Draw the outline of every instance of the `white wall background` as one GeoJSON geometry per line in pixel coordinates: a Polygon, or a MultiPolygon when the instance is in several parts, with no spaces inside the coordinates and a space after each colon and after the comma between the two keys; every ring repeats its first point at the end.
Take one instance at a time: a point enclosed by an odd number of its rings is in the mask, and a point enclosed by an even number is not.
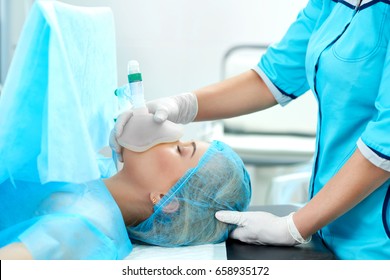
{"type": "Polygon", "coordinates": [[[4,82],[9,65],[14,51],[16,46],[20,31],[31,6],[32,0],[0,0],[0,84],[4,82]]]}
{"type": "MultiPolygon", "coordinates": [[[[118,68],[118,80],[120,84],[126,82],[126,66],[129,59],[139,60],[145,83],[145,89],[148,99],[174,94],[195,89],[220,80],[220,72],[221,60],[226,51],[235,45],[246,44],[261,44],[275,42],[280,38],[294,19],[297,13],[305,4],[308,0],[63,0],[62,2],[84,6],[110,6],[114,14],[116,25],[118,68]]],[[[7,5],[7,11],[2,11],[5,22],[1,22],[2,34],[7,31],[8,45],[2,47],[4,55],[1,59],[6,66],[10,60],[28,7],[34,1],[30,0],[0,0],[7,5]]]]}
{"type": "Polygon", "coordinates": [[[113,1],[79,0],[65,0],[64,2],[81,5],[108,5],[112,8],[116,23],[116,27],[119,82],[126,83],[126,67],[128,59],[135,59],[139,61],[142,69],[145,83],[145,90],[148,98],[153,98],[170,95],[195,89],[220,80],[220,67],[222,57],[229,48],[239,44],[261,44],[273,42],[279,39],[294,19],[298,11],[305,4],[306,0],[140,0],[117,0],[113,1]]]}

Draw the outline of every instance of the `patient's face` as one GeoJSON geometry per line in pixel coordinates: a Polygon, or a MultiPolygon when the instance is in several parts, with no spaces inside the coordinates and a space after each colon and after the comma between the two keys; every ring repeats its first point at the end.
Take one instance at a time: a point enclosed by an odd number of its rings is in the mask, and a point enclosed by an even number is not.
{"type": "Polygon", "coordinates": [[[139,180],[152,191],[158,191],[165,193],[184,175],[187,170],[196,166],[201,158],[208,148],[210,144],[202,141],[190,142],[182,142],[179,141],[171,143],[166,143],[157,145],[146,151],[141,153],[130,151],[124,148],[123,157],[125,165],[131,173],[131,177],[139,180]]]}

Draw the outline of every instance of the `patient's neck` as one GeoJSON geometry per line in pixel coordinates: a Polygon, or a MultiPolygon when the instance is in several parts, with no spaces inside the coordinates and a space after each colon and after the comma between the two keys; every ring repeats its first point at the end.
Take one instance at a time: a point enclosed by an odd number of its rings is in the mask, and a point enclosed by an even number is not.
{"type": "Polygon", "coordinates": [[[132,180],[130,174],[125,170],[127,169],[123,169],[115,175],[107,179],[103,180],[108,189],[119,207],[123,217],[126,226],[134,226],[138,224],[148,218],[153,212],[153,205],[150,200],[148,193],[138,186],[132,180]]]}

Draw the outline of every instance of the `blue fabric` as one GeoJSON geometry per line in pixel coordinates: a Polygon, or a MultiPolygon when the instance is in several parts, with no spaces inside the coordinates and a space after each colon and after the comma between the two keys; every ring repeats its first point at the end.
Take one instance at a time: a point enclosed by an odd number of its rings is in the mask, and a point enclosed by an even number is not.
{"type": "Polygon", "coordinates": [[[97,180],[81,184],[61,183],[52,183],[42,184],[23,181],[6,181],[1,185],[0,200],[0,247],[4,246],[13,242],[22,242],[32,254],[34,259],[74,259],[78,260],[85,259],[123,259],[130,253],[132,248],[121,213],[113,198],[101,180],[97,180]]]}
{"type": "MultiPolygon", "coordinates": [[[[259,63],[259,67],[281,91],[298,97],[310,88],[317,98],[319,107],[316,157],[310,189],[310,198],[314,196],[337,172],[356,150],[358,141],[362,140],[372,153],[383,157],[382,161],[388,161],[390,154],[390,100],[389,96],[390,80],[390,6],[388,1],[367,1],[357,13],[353,6],[343,1],[311,0],[279,44],[272,47],[259,63]]],[[[337,220],[322,229],[320,233],[326,243],[340,259],[390,259],[390,247],[389,180],[358,205],[337,220]]]]}
{"type": "Polygon", "coordinates": [[[249,175],[241,159],[228,145],[218,141],[213,141],[208,149],[199,161],[197,166],[189,170],[185,174],[154,207],[154,213],[147,219],[136,226],[127,228],[130,238],[150,244],[169,247],[215,243],[219,243],[226,240],[230,232],[234,229],[233,225],[228,225],[217,220],[214,215],[219,210],[243,211],[247,209],[251,198],[251,184],[249,175]]]}
{"type": "Polygon", "coordinates": [[[84,8],[67,5],[56,1],[37,1],[33,6],[21,34],[0,100],[0,247],[13,242],[22,242],[30,251],[35,259],[121,259],[127,256],[132,248],[120,210],[100,178],[112,175],[112,163],[96,154],[103,146],[107,146],[109,133],[112,128],[116,102],[113,92],[116,87],[116,65],[114,23],[111,11],[107,8],[84,8]]]}
{"type": "Polygon", "coordinates": [[[109,133],[113,125],[116,101],[113,93],[117,85],[114,22],[111,11],[107,8],[81,8],[54,1],[38,1],[33,6],[22,32],[5,82],[0,101],[0,183],[9,177],[17,179],[46,182],[55,181],[62,181],[79,183],[99,178],[99,169],[97,161],[91,161],[103,146],[107,146],[109,133]]]}

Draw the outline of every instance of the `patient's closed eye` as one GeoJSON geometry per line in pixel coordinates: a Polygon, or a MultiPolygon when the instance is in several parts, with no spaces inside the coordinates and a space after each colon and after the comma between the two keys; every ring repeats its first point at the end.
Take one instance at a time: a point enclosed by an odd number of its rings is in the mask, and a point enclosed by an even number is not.
{"type": "Polygon", "coordinates": [[[197,147],[195,142],[191,142],[186,144],[178,145],[176,146],[177,150],[178,153],[182,156],[187,157],[187,156],[192,158],[194,155],[196,151],[197,147]]]}

